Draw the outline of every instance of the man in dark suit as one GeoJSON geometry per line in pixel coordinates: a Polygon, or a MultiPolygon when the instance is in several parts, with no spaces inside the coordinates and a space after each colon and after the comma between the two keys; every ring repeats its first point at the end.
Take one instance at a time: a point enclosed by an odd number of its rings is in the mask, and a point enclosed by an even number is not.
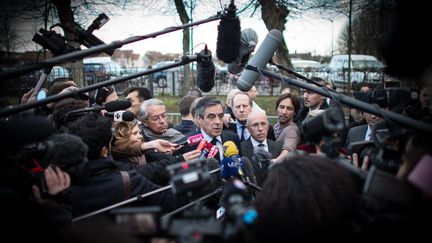
{"type": "Polygon", "coordinates": [[[363,112],[364,115],[367,122],[367,124],[358,126],[356,127],[352,127],[348,132],[347,138],[346,141],[345,146],[348,147],[350,143],[356,142],[359,141],[368,141],[373,140],[372,134],[372,130],[375,125],[382,120],[382,118],[374,114],[363,112]]]}
{"type": "MultiPolygon", "coordinates": [[[[234,133],[238,135],[240,142],[247,140],[251,136],[250,132],[246,128],[246,122],[249,115],[252,111],[252,104],[253,106],[252,100],[248,94],[244,92],[238,92],[233,96],[232,101],[232,105],[231,107],[236,120],[234,123],[230,123],[228,127],[224,127],[224,130],[232,131],[234,133]]],[[[270,139],[275,140],[275,136],[273,128],[270,124],[268,127],[267,138],[270,139]]]]}
{"type": "Polygon", "coordinates": [[[241,143],[241,148],[243,156],[248,158],[251,161],[258,186],[262,185],[267,175],[268,164],[264,164],[260,161],[255,161],[254,156],[255,152],[260,149],[264,150],[270,153],[272,159],[277,157],[281,152],[283,143],[277,143],[273,140],[267,139],[268,125],[269,127],[268,119],[265,113],[257,111],[248,115],[247,122],[247,128],[251,136],[246,140],[241,143]]]}
{"type": "MultiPolygon", "coordinates": [[[[222,103],[214,97],[204,97],[196,104],[196,118],[200,128],[193,133],[188,133],[188,136],[192,136],[201,133],[206,141],[215,145],[219,150],[219,154],[214,157],[220,162],[223,158],[223,143],[227,141],[232,141],[239,147],[240,143],[239,139],[234,133],[227,131],[223,131],[223,121],[224,111],[222,103]]],[[[180,154],[191,151],[197,148],[198,145],[190,146],[186,145],[175,153],[175,155],[180,154]]]]}

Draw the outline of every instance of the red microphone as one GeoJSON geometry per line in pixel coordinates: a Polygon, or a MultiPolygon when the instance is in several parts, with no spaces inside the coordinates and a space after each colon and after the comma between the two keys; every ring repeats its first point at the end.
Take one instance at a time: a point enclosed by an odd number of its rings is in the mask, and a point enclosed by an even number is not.
{"type": "Polygon", "coordinates": [[[208,142],[204,139],[202,139],[199,144],[197,148],[197,150],[203,151],[203,150],[206,146],[208,142]]]}
{"type": "Polygon", "coordinates": [[[218,151],[219,153],[217,146],[212,146],[209,152],[208,153],[207,158],[214,158],[217,154],[218,156],[218,151]]]}
{"type": "Polygon", "coordinates": [[[213,147],[216,147],[213,144],[209,143],[207,143],[205,147],[201,152],[201,153],[199,157],[200,159],[202,158],[206,158],[206,157],[213,147]]]}

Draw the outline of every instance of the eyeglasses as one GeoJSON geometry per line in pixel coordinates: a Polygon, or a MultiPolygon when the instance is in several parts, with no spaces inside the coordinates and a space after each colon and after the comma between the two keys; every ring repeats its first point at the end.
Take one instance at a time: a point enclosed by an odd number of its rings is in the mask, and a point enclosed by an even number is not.
{"type": "Polygon", "coordinates": [[[163,113],[163,114],[155,116],[148,118],[148,120],[155,122],[159,121],[160,120],[165,120],[167,118],[167,114],[165,113],[163,113]]]}
{"type": "Polygon", "coordinates": [[[257,128],[261,127],[265,128],[268,124],[268,122],[263,122],[259,123],[254,123],[247,126],[250,127],[254,129],[259,129],[257,128]]]}

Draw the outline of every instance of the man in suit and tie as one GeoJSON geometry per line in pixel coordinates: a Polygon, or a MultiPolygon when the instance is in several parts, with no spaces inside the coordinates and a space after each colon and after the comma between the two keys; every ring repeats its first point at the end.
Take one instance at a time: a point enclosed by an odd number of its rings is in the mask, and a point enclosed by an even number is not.
{"type": "Polygon", "coordinates": [[[272,159],[278,157],[281,152],[282,148],[282,143],[277,143],[273,140],[267,139],[267,135],[269,124],[266,114],[258,111],[249,114],[247,121],[247,128],[251,136],[246,140],[241,143],[241,149],[243,156],[248,158],[251,161],[258,186],[261,186],[266,178],[268,165],[264,165],[260,162],[253,158],[256,151],[260,149],[264,150],[270,153],[272,159]]]}
{"type": "MultiPolygon", "coordinates": [[[[228,127],[224,127],[224,130],[228,130],[233,132],[238,135],[240,142],[247,140],[251,135],[246,126],[247,119],[249,115],[252,111],[252,104],[253,106],[252,100],[248,94],[244,92],[238,92],[233,96],[232,101],[232,110],[236,120],[234,123],[230,123],[228,127]]],[[[275,140],[274,132],[273,127],[269,124],[267,135],[269,139],[275,140]]]]}
{"type": "Polygon", "coordinates": [[[348,132],[345,147],[348,147],[350,143],[356,142],[359,141],[368,141],[373,140],[372,134],[372,130],[375,125],[383,119],[381,117],[371,113],[363,112],[364,116],[366,120],[367,124],[361,125],[356,127],[352,127],[348,132]]]}
{"type": "MultiPolygon", "coordinates": [[[[231,141],[238,145],[240,144],[238,137],[234,133],[227,131],[223,131],[223,121],[224,111],[222,103],[214,97],[204,97],[199,100],[196,106],[196,120],[198,124],[199,128],[194,134],[190,133],[189,136],[201,133],[203,135],[204,139],[218,147],[220,153],[213,158],[217,159],[220,162],[223,158],[223,143],[227,141],[231,141]]],[[[196,149],[198,145],[190,146],[186,145],[174,154],[182,154],[196,149]]]]}

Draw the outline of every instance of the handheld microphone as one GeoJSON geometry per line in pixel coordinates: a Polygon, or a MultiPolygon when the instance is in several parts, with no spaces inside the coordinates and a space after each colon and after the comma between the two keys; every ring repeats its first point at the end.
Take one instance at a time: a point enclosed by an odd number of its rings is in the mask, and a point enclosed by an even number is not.
{"type": "Polygon", "coordinates": [[[185,137],[181,139],[174,143],[181,145],[185,145],[187,144],[191,146],[196,144],[200,142],[203,138],[203,135],[201,133],[189,137],[185,137]]]}
{"type": "Polygon", "coordinates": [[[207,158],[214,158],[215,156],[219,156],[219,151],[217,147],[218,146],[212,146],[209,152],[208,153],[207,158]]]}
{"type": "Polygon", "coordinates": [[[221,19],[220,23],[218,26],[217,49],[216,50],[218,59],[223,61],[226,63],[230,63],[234,61],[239,55],[241,30],[239,18],[236,15],[236,7],[233,0],[232,0],[230,4],[226,10],[227,12],[221,19]]]}
{"type": "Polygon", "coordinates": [[[197,150],[203,151],[203,150],[206,146],[208,142],[204,139],[202,139],[198,145],[197,148],[197,150]]]}
{"type": "Polygon", "coordinates": [[[241,72],[244,68],[247,62],[248,62],[252,52],[254,52],[256,46],[258,42],[258,36],[256,32],[252,29],[249,28],[247,29],[242,30],[241,35],[241,47],[240,45],[239,55],[234,62],[228,64],[227,67],[228,72],[232,74],[237,74],[241,72]]]}
{"type": "MultiPolygon", "coordinates": [[[[272,29],[268,34],[258,49],[255,54],[248,63],[248,65],[257,66],[255,67],[264,68],[271,59],[275,51],[279,45],[282,41],[282,35],[280,31],[276,29],[272,29]]],[[[246,92],[250,90],[254,83],[259,77],[259,73],[249,70],[244,70],[241,74],[236,84],[238,88],[242,91],[246,92]]]]}
{"type": "Polygon", "coordinates": [[[229,158],[223,158],[223,159],[221,162],[221,175],[223,179],[229,180],[236,176],[238,176],[239,172],[237,165],[236,167],[236,163],[233,159],[229,158]]]}
{"type": "Polygon", "coordinates": [[[202,150],[200,155],[199,158],[199,159],[206,158],[209,153],[210,150],[214,147],[216,147],[213,144],[209,143],[207,143],[203,150],[202,150]]]}
{"type": "Polygon", "coordinates": [[[205,49],[198,53],[197,56],[197,86],[204,92],[210,92],[213,87],[214,87],[215,73],[215,66],[212,60],[212,55],[211,51],[207,49],[207,45],[205,45],[205,49]]]}
{"type": "MultiPolygon", "coordinates": [[[[230,141],[226,141],[223,145],[224,151],[224,155],[226,158],[230,158],[234,163],[235,167],[237,168],[238,174],[244,183],[256,185],[256,179],[251,162],[245,157],[240,158],[242,159],[238,159],[239,153],[238,149],[234,142],[230,141]]],[[[229,172],[235,172],[235,170],[229,170],[229,172]]],[[[227,163],[228,167],[229,166],[233,164],[227,163]]]]}
{"type": "Polygon", "coordinates": [[[241,176],[245,175],[244,174],[240,166],[241,164],[241,163],[238,157],[239,153],[239,151],[237,147],[234,142],[230,141],[226,141],[223,145],[224,151],[224,157],[229,158],[234,161],[236,165],[238,168],[238,174],[241,176]]]}
{"type": "Polygon", "coordinates": [[[130,122],[134,120],[135,116],[132,112],[125,110],[127,111],[121,111],[109,112],[105,114],[105,116],[110,117],[112,117],[115,122],[130,122]]]}

